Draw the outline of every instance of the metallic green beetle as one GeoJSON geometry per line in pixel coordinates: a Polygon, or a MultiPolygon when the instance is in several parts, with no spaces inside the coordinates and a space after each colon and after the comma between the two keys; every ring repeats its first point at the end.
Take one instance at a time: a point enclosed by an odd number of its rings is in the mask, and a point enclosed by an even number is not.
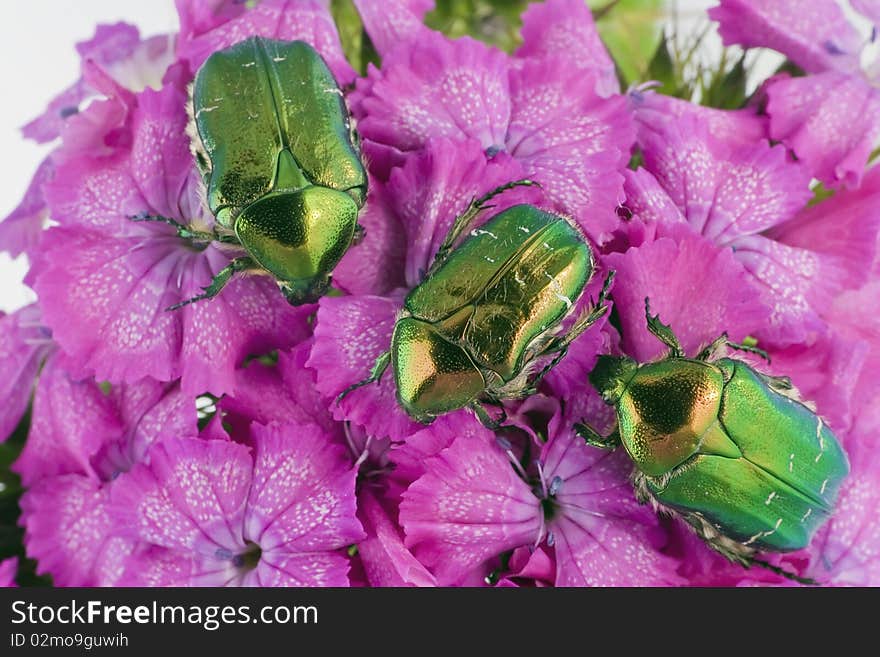
{"type": "Polygon", "coordinates": [[[646,300],[647,329],[671,349],[666,359],[641,365],[626,357],[601,356],[590,376],[591,383],[616,410],[618,428],[607,438],[585,425],[576,425],[579,432],[593,446],[612,447],[622,444],[635,464],[634,481],[637,495],[642,502],[652,501],[656,508],[680,515],[708,544],[732,560],[749,566],[757,550],[784,552],[806,547],[815,531],[832,513],[838,490],[849,468],[845,453],[821,417],[799,399],[788,378],[772,377],[757,371],[741,360],[717,356],[728,347],[765,354],[754,347],[732,343],[723,334],[693,359],[686,358],[672,330],[651,314],[646,300]]]}
{"type": "Polygon", "coordinates": [[[367,193],[367,178],[342,94],[322,57],[303,41],[285,42],[253,37],[211,55],[197,72],[192,91],[193,147],[206,179],[208,205],[216,220],[215,233],[197,232],[160,217],[136,217],[140,220],[159,220],[174,224],[183,238],[238,244],[246,251],[218,273],[204,293],[175,307],[217,295],[236,272],[249,270],[273,275],[287,299],[295,305],[314,301],[329,288],[331,272],[360,232],[356,219],[367,193]]]}
{"type": "Polygon", "coordinates": [[[390,350],[378,358],[369,378],[341,393],[340,398],[355,388],[377,380],[391,364],[399,403],[414,420],[428,423],[438,415],[470,406],[487,426],[497,426],[502,420],[492,420],[482,404],[531,394],[538,382],[564,355],[569,344],[607,311],[604,300],[612,279],[610,274],[596,304],[587,309],[563,335],[558,333],[559,325],[573,310],[595,268],[591,249],[578,229],[566,219],[529,205],[518,205],[500,213],[474,231],[457,247],[452,248],[490,198],[513,185],[533,183],[517,180],[473,202],[466,213],[457,218],[421,284],[409,293],[394,328],[390,350]],[[542,370],[534,372],[537,358],[556,355],[542,370]]]}

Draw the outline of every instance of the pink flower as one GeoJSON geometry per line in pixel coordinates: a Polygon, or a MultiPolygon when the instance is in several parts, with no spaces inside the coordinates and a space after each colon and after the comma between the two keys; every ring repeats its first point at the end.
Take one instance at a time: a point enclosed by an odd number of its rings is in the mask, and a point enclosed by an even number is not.
{"type": "Polygon", "coordinates": [[[771,325],[764,328],[760,337],[782,345],[813,340],[826,326],[820,313],[841,290],[860,285],[866,278],[865,264],[874,258],[876,237],[880,224],[870,209],[876,185],[867,180],[864,190],[843,193],[814,207],[801,211],[809,198],[808,175],[803,167],[789,161],[782,146],[770,147],[763,141],[750,145],[720,140],[693,116],[683,116],[679,119],[652,124],[640,116],[640,143],[644,152],[645,166],[655,179],[643,171],[627,172],[627,206],[645,220],[669,223],[685,222],[720,246],[730,247],[758,286],[761,301],[772,308],[771,325]]]}
{"type": "MultiPolygon", "coordinates": [[[[99,97],[143,90],[148,87],[160,88],[163,74],[172,62],[173,38],[169,36],[157,36],[141,41],[137,27],[123,23],[112,25],[99,25],[92,39],[75,46],[81,58],[82,77],[52,100],[44,114],[30,122],[22,129],[24,136],[41,143],[52,141],[63,134],[69,150],[76,144],[82,146],[87,134],[91,136],[89,147],[100,149],[103,140],[111,140],[114,118],[119,118],[119,109],[99,97]],[[90,99],[91,117],[101,116],[100,127],[79,116],[82,104],[90,99]],[[101,134],[94,135],[96,128],[101,134]]],[[[13,257],[23,252],[30,253],[36,246],[48,215],[43,188],[52,178],[57,161],[64,158],[57,148],[41,163],[30,184],[21,203],[0,223],[0,250],[8,251],[13,257]]]]}
{"type": "Polygon", "coordinates": [[[792,149],[813,175],[828,185],[858,186],[875,141],[880,134],[880,96],[859,69],[861,51],[865,43],[834,0],[820,0],[806,4],[795,0],[770,0],[759,3],[744,2],[740,0],[722,0],[720,5],[710,10],[709,15],[718,22],[725,45],[738,44],[748,47],[769,47],[779,51],[811,75],[804,77],[771,79],[766,86],[767,112],[770,119],[770,136],[792,149]]]}
{"type": "Polygon", "coordinates": [[[145,214],[160,215],[208,231],[212,222],[202,205],[201,190],[184,130],[186,122],[183,80],[176,78],[158,92],[147,90],[135,97],[130,120],[130,143],[106,157],[76,156],[66,161],[46,190],[51,209],[60,226],[47,231],[30,275],[41,301],[46,323],[61,348],[69,354],[72,369],[104,380],[134,382],[145,376],[167,381],[182,377],[183,388],[193,396],[207,391],[218,395],[233,389],[235,368],[246,356],[292,345],[307,336],[306,317],[310,309],[290,307],[267,276],[234,279],[218,298],[169,312],[165,309],[198,294],[229,261],[230,255],[213,244],[198,247],[176,236],[175,228],[160,223],[131,221],[131,217],[145,214]]]}
{"type": "Polygon", "coordinates": [[[31,305],[10,315],[0,315],[0,442],[6,440],[13,432],[27,409],[36,377],[41,365],[51,348],[49,333],[40,320],[40,312],[36,305],[31,305]]]}
{"type": "Polygon", "coordinates": [[[290,423],[253,427],[253,455],[246,446],[226,441],[174,437],[160,442],[149,453],[149,466],[140,465],[111,488],[114,511],[128,535],[154,547],[132,556],[121,583],[144,585],[252,585],[347,586],[348,559],[341,550],[363,538],[363,529],[355,516],[354,473],[340,446],[329,444],[317,425],[290,423]]]}
{"type": "Polygon", "coordinates": [[[534,479],[523,480],[524,470],[511,464],[514,457],[508,442],[498,441],[486,429],[481,437],[461,437],[425,463],[426,472],[404,493],[399,516],[406,535],[406,544],[414,548],[414,554],[433,571],[442,585],[461,581],[476,569],[487,568],[488,562],[502,553],[523,546],[546,545],[553,548],[556,564],[555,585],[668,585],[682,582],[675,572],[676,562],[658,552],[664,538],[651,511],[636,504],[628,477],[631,465],[625,454],[604,452],[590,447],[574,435],[565,419],[556,416],[549,427],[550,438],[541,450],[534,479]]]}
{"type": "Polygon", "coordinates": [[[694,234],[684,226],[662,224],[663,231],[657,239],[621,253],[613,253],[606,256],[607,265],[617,271],[614,291],[615,305],[622,321],[622,349],[639,361],[651,360],[664,352],[667,348],[647,331],[645,316],[645,297],[650,299],[652,314],[659,314],[662,321],[670,325],[688,354],[692,356],[703,346],[726,331],[733,340],[740,340],[766,326],[768,321],[768,308],[760,302],[758,293],[746,271],[729,250],[719,249],[706,239],[694,234]]]}
{"type": "Polygon", "coordinates": [[[47,361],[41,373],[34,398],[33,419],[24,449],[13,467],[27,488],[21,500],[22,515],[19,522],[24,528],[28,555],[38,560],[38,572],[51,574],[57,586],[111,585],[120,578],[123,562],[134,548],[134,542],[119,536],[108,509],[110,483],[143,459],[149,446],[162,431],[187,434],[196,432],[195,406],[180,394],[179,388],[148,380],[104,391],[93,381],[74,381],[63,367],[63,356],[56,352],[47,361]]]}
{"type": "MultiPolygon", "coordinates": [[[[390,51],[379,70],[371,68],[365,81],[359,82],[351,101],[373,172],[384,179],[392,166],[401,164],[406,153],[421,150],[430,138],[445,137],[459,141],[476,139],[489,158],[503,151],[518,161],[527,175],[539,181],[557,209],[574,215],[590,236],[602,241],[619,223],[613,210],[621,197],[621,172],[627,163],[632,139],[632,125],[624,96],[602,97],[597,86],[597,74],[605,65],[600,62],[585,71],[572,64],[576,57],[555,54],[555,58],[542,55],[542,39],[563,38],[559,30],[551,29],[546,11],[555,11],[553,20],[564,21],[562,5],[573,11],[577,3],[565,2],[528,14],[533,55],[514,59],[481,43],[465,38],[453,42],[431,31],[390,51]]],[[[568,26],[579,33],[576,21],[568,26]]]]}
{"type": "Polygon", "coordinates": [[[354,81],[356,74],[344,57],[338,33],[327,3],[320,0],[263,0],[252,8],[234,0],[176,0],[181,27],[177,48],[178,57],[189,64],[191,71],[196,71],[210,54],[254,35],[279,40],[302,40],[312,44],[323,57],[339,83],[344,86],[354,81]]]}

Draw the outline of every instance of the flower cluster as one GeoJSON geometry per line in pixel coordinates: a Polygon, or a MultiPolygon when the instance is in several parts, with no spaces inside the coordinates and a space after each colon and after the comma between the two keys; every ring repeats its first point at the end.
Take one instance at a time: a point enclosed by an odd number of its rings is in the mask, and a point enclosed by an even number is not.
{"type": "MultiPolygon", "coordinates": [[[[880,585],[880,378],[880,324],[875,316],[880,294],[880,172],[869,165],[880,134],[880,96],[859,57],[866,43],[833,0],[722,1],[710,12],[726,45],[774,48],[794,65],[765,81],[739,110],[714,109],[640,85],[624,90],[584,0],[545,0],[522,13],[521,45],[511,54],[469,37],[452,39],[423,22],[431,0],[353,0],[379,60],[361,75],[348,60],[328,3],[321,0],[178,0],[179,33],[144,40],[130,24],[104,25],[79,49],[83,76],[24,129],[25,137],[55,144],[14,213],[0,223],[0,249],[27,254],[36,304],[0,318],[0,441],[10,436],[30,410],[26,441],[12,468],[22,479],[21,518],[26,556],[57,585],[538,586],[784,585],[783,571],[824,584],[880,585]],[[682,523],[636,501],[627,453],[590,447],[574,430],[579,421],[607,430],[615,418],[587,380],[599,354],[625,354],[643,363],[663,355],[663,346],[645,328],[645,297],[692,357],[724,331],[734,340],[754,339],[773,358],[769,373],[788,377],[839,437],[851,464],[834,515],[803,551],[762,555],[772,569],[731,564],[682,523]],[[168,223],[131,220],[158,215],[193,230],[210,231],[214,223],[187,133],[187,87],[208,55],[252,35],[308,42],[323,56],[344,93],[368,168],[369,194],[358,221],[367,231],[333,271],[333,292],[310,305],[290,306],[269,276],[236,276],[216,298],[166,310],[198,294],[232,258],[225,244],[188,242],[168,223]],[[609,313],[573,342],[565,358],[543,378],[535,395],[504,402],[505,425],[490,429],[466,408],[421,425],[401,410],[391,375],[336,398],[368,375],[378,355],[387,350],[405,296],[423,279],[454,220],[475,198],[526,177],[540,185],[508,189],[487,216],[521,202],[567,216],[580,227],[596,255],[597,270],[580,303],[596,299],[606,271],[615,270],[609,313]]],[[[12,582],[17,561],[0,561],[0,583],[12,582]]],[[[853,8],[880,19],[876,4],[862,0],[853,8]]]]}

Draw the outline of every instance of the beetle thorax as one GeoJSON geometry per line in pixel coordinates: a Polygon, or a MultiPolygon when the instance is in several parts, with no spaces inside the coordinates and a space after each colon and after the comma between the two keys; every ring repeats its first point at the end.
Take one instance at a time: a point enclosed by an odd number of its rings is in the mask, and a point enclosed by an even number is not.
{"type": "Polygon", "coordinates": [[[621,438],[632,459],[643,473],[653,476],[663,475],[698,452],[702,438],[717,424],[724,382],[721,372],[711,364],[685,359],[669,359],[640,367],[628,384],[617,405],[618,424],[621,438]]]}

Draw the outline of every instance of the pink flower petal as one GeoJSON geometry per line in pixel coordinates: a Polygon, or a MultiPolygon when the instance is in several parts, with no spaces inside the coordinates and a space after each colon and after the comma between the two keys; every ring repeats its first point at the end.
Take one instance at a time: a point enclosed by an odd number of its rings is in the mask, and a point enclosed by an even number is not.
{"type": "MultiPolygon", "coordinates": [[[[112,25],[98,25],[92,39],[77,44],[76,49],[84,64],[89,61],[100,67],[109,68],[119,62],[130,59],[137,49],[140,39],[138,30],[135,26],[120,22],[112,25]]],[[[58,95],[52,100],[44,113],[24,126],[22,130],[25,137],[41,143],[52,141],[60,134],[67,118],[76,115],[79,104],[88,97],[92,89],[86,81],[80,79],[58,95]]]]}
{"type": "Polygon", "coordinates": [[[349,587],[348,575],[349,560],[340,554],[328,552],[308,553],[276,553],[265,553],[249,579],[245,580],[245,585],[266,586],[329,587],[349,587]]]}
{"type": "MultiPolygon", "coordinates": [[[[393,169],[386,189],[406,236],[406,284],[411,288],[421,283],[455,218],[466,211],[470,202],[504,185],[527,177],[517,162],[505,154],[499,154],[487,162],[479,143],[473,140],[458,142],[443,138],[429,140],[422,151],[407,158],[403,167],[393,169]]],[[[483,221],[517,203],[537,204],[542,196],[536,188],[519,187],[505,192],[492,201],[493,208],[483,212],[483,221]]]]}
{"type": "Polygon", "coordinates": [[[255,461],[244,531],[247,538],[259,544],[264,553],[302,554],[329,551],[347,546],[363,538],[363,530],[355,516],[356,504],[354,487],[356,474],[341,445],[331,443],[328,436],[315,424],[286,423],[254,427],[255,461]]]}
{"type": "Polygon", "coordinates": [[[644,91],[634,89],[629,91],[629,97],[639,124],[659,125],[671,119],[677,121],[685,117],[693,117],[694,121],[707,127],[709,134],[721,142],[732,145],[752,145],[767,138],[767,118],[757,114],[755,109],[749,108],[738,110],[721,110],[700,105],[650,90],[644,91]]]}
{"type": "Polygon", "coordinates": [[[871,169],[866,174],[859,189],[841,190],[823,202],[808,207],[787,222],[776,226],[768,232],[767,236],[791,246],[809,250],[821,257],[829,271],[825,274],[834,282],[834,295],[846,288],[857,288],[868,282],[871,266],[875,261],[878,251],[877,237],[880,232],[880,169],[871,169]]]}
{"type": "Polygon", "coordinates": [[[30,253],[36,246],[43,229],[48,213],[43,193],[43,186],[54,176],[54,165],[48,156],[40,164],[29,185],[22,200],[16,208],[0,222],[0,250],[7,252],[13,258],[22,253],[30,253]]]}
{"type": "Polygon", "coordinates": [[[329,434],[333,434],[341,440],[343,426],[334,420],[323,397],[315,387],[314,372],[304,366],[309,355],[310,344],[304,343],[290,352],[279,352],[279,362],[274,366],[266,365],[258,361],[253,361],[244,368],[237,371],[236,391],[234,396],[225,395],[219,404],[223,414],[223,422],[230,427],[230,432],[240,443],[243,436],[248,434],[252,422],[263,424],[292,421],[299,423],[316,424],[329,434]]]}
{"type": "Polygon", "coordinates": [[[862,340],[850,339],[834,333],[824,335],[811,345],[796,344],[780,350],[776,349],[769,351],[772,360],[770,365],[759,365],[759,369],[775,375],[790,377],[801,398],[815,404],[818,412],[839,438],[849,431],[853,421],[851,402],[853,394],[859,383],[859,374],[866,362],[869,346],[862,340]]]}
{"type": "Polygon", "coordinates": [[[81,475],[69,474],[45,479],[27,490],[21,499],[22,515],[20,522],[25,528],[25,543],[28,555],[38,561],[37,573],[52,575],[54,584],[58,586],[106,586],[115,584],[121,574],[122,565],[134,545],[133,541],[117,535],[114,521],[109,510],[108,489],[81,475]]]}
{"type": "Polygon", "coordinates": [[[653,175],[643,167],[637,169],[624,171],[625,184],[626,208],[645,222],[667,223],[686,222],[687,220],[679,208],[653,175]]]}
{"type": "Polygon", "coordinates": [[[542,513],[539,501],[524,482],[520,480],[510,463],[498,447],[483,440],[465,437],[457,440],[448,448],[428,461],[427,472],[404,493],[400,509],[400,520],[406,535],[406,546],[414,549],[415,556],[432,570],[441,586],[456,583],[486,560],[510,549],[537,541],[542,524],[542,513]]]}
{"type": "Polygon", "coordinates": [[[486,149],[493,147],[503,149],[510,110],[507,75],[508,69],[507,58],[503,53],[467,37],[452,42],[440,33],[429,32],[417,41],[395,50],[384,61],[381,71],[370,70],[371,87],[354,101],[359,113],[358,130],[365,139],[391,146],[403,151],[418,150],[429,137],[475,138],[486,149]]]}
{"type": "Polygon", "coordinates": [[[235,44],[251,36],[258,36],[285,41],[302,40],[313,46],[323,57],[339,83],[343,85],[351,83],[357,75],[345,59],[334,21],[326,3],[319,0],[265,0],[240,14],[228,7],[221,7],[214,17],[206,17],[211,8],[199,7],[190,15],[185,5],[178,4],[178,9],[184,13],[186,31],[182,32],[178,45],[178,56],[189,63],[191,70],[196,71],[210,54],[235,44]],[[205,32],[197,33],[193,31],[206,28],[205,32]]]}
{"type": "Polygon", "coordinates": [[[320,300],[311,355],[306,365],[317,372],[316,387],[327,399],[334,417],[338,420],[348,420],[363,426],[370,435],[400,440],[424,427],[411,419],[397,402],[394,379],[391,371],[386,371],[380,382],[360,387],[337,403],[335,398],[348,387],[368,378],[377,357],[390,348],[391,335],[400,303],[392,299],[372,296],[324,297],[320,300]]]}
{"type": "Polygon", "coordinates": [[[853,586],[880,586],[880,490],[877,485],[877,476],[880,471],[880,454],[874,434],[865,434],[861,440],[849,442],[848,450],[852,471],[842,487],[834,515],[808,548],[814,557],[806,575],[824,583],[853,586]]]}
{"type": "Polygon", "coordinates": [[[619,221],[614,209],[622,199],[622,173],[629,159],[635,131],[629,106],[623,95],[604,99],[596,93],[594,78],[566,65],[563,59],[550,61],[526,61],[522,67],[510,72],[511,117],[506,142],[508,151],[522,163],[527,173],[543,184],[544,190],[562,211],[572,214],[591,237],[600,242],[616,227],[619,221]]]}
{"type": "Polygon", "coordinates": [[[769,47],[785,55],[800,67],[809,72],[819,72],[831,69],[853,71],[858,69],[859,57],[863,44],[858,33],[846,19],[840,5],[833,0],[816,0],[806,3],[795,0],[764,0],[760,3],[746,0],[721,0],[720,5],[709,10],[709,16],[719,23],[719,30],[725,45],[737,44],[746,47],[769,47]]]}
{"type": "Polygon", "coordinates": [[[640,118],[639,142],[643,150],[646,169],[654,175],[696,231],[724,246],[740,235],[757,233],[784,221],[804,206],[811,196],[808,172],[797,164],[790,162],[786,150],[781,146],[770,147],[766,142],[743,146],[722,141],[711,132],[708,125],[697,120],[696,116],[684,115],[678,120],[668,120],[655,125],[640,118]]]}
{"type": "Polygon", "coordinates": [[[380,3],[370,0],[354,0],[365,29],[378,53],[383,59],[396,47],[403,43],[416,41],[430,31],[423,23],[424,15],[434,8],[434,0],[390,0],[380,3]]]}
{"type": "Polygon", "coordinates": [[[848,187],[858,187],[872,149],[880,134],[880,93],[859,77],[834,72],[805,77],[781,79],[770,84],[767,89],[771,138],[782,142],[791,149],[816,178],[829,185],[843,184],[848,187]]]}
{"type": "Polygon", "coordinates": [[[671,237],[664,237],[643,246],[629,249],[625,254],[608,254],[606,264],[617,271],[613,295],[622,325],[622,346],[628,354],[640,361],[647,361],[663,353],[666,347],[646,330],[645,298],[650,297],[652,314],[659,314],[662,321],[670,325],[688,354],[695,355],[699,348],[726,331],[732,340],[738,341],[764,328],[768,321],[768,309],[759,299],[758,291],[751,285],[747,272],[729,250],[716,247],[708,241],[681,227],[673,232],[671,237]]]}
{"type": "Polygon", "coordinates": [[[555,544],[557,565],[556,586],[668,586],[683,582],[674,572],[679,562],[659,552],[665,539],[655,514],[647,507],[636,503],[629,476],[632,470],[632,463],[623,451],[611,452],[589,447],[569,429],[558,432],[542,449],[543,475],[546,481],[559,487],[552,501],[556,505],[548,525],[555,544]]]}
{"type": "Polygon", "coordinates": [[[20,475],[25,486],[30,486],[43,478],[70,473],[80,474],[95,480],[99,479],[91,460],[102,447],[125,431],[122,421],[114,404],[93,381],[76,382],[61,365],[57,355],[48,359],[42,371],[35,396],[33,418],[28,439],[14,468],[20,475]]]}
{"type": "Polygon", "coordinates": [[[367,578],[371,586],[393,587],[410,586],[436,586],[436,579],[413,555],[405,546],[402,534],[396,518],[369,489],[365,489],[358,496],[358,513],[368,536],[358,544],[358,553],[367,578]]]}
{"type": "Polygon", "coordinates": [[[7,559],[0,561],[0,588],[9,588],[17,586],[15,581],[18,568],[18,558],[12,557],[7,559]]]}
{"type": "Polygon", "coordinates": [[[402,230],[399,219],[394,212],[391,198],[383,183],[371,178],[367,202],[357,221],[366,231],[362,241],[349,249],[333,271],[333,285],[353,295],[386,294],[392,290],[405,285],[404,274],[405,257],[407,250],[406,233],[402,230]]]}
{"type": "Polygon", "coordinates": [[[51,347],[51,343],[48,331],[43,327],[39,310],[35,304],[21,309],[10,315],[0,315],[0,442],[4,441],[12,434],[28,407],[38,372],[51,347]]]}
{"type": "Polygon", "coordinates": [[[854,9],[872,21],[876,26],[880,21],[880,2],[877,0],[850,0],[850,3],[854,9]]]}
{"type": "Polygon", "coordinates": [[[615,69],[615,65],[600,38],[589,7],[578,0],[549,0],[543,3],[530,4],[522,16],[523,25],[522,30],[523,45],[515,52],[518,57],[541,59],[547,57],[564,57],[568,66],[595,77],[597,91],[603,98],[620,92],[620,88],[615,69]]]}
{"type": "Polygon", "coordinates": [[[736,257],[746,268],[760,292],[760,300],[771,308],[770,324],[758,334],[763,338],[781,345],[802,342],[812,342],[824,328],[825,322],[819,315],[819,310],[828,306],[840,287],[843,277],[841,269],[833,259],[808,250],[790,246],[759,235],[741,237],[735,242],[736,257]]]}
{"type": "Polygon", "coordinates": [[[458,438],[491,443],[494,438],[492,432],[483,426],[473,413],[466,411],[459,411],[439,417],[428,426],[408,436],[404,442],[393,447],[390,458],[394,465],[394,475],[409,483],[413,482],[425,473],[428,458],[436,455],[448,447],[458,438]]]}
{"type": "Polygon", "coordinates": [[[165,440],[153,446],[149,452],[149,466],[139,465],[117,480],[112,488],[111,506],[120,527],[126,534],[146,542],[184,552],[211,555],[221,551],[239,553],[246,549],[242,533],[247,496],[251,481],[253,463],[246,447],[230,442],[179,438],[165,440]]]}

